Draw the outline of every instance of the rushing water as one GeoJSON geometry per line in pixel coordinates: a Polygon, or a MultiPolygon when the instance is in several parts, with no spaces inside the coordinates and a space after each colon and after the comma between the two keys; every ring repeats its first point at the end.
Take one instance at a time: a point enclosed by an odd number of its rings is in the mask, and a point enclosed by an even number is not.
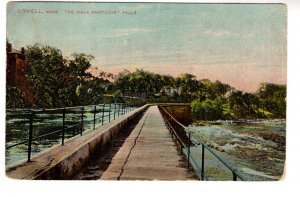
{"type": "MultiPolygon", "coordinates": [[[[62,137],[61,132],[63,120],[62,117],[62,113],[57,111],[52,112],[48,111],[49,112],[40,112],[35,115],[33,119],[33,138],[44,135],[46,136],[36,139],[32,141],[32,148],[31,157],[35,156],[45,150],[55,145],[61,144],[61,139],[62,137]],[[46,134],[56,132],[49,135],[46,134]]],[[[28,140],[29,126],[29,113],[17,112],[6,116],[6,146],[8,146],[28,140]]],[[[79,134],[82,126],[80,125],[82,116],[81,108],[76,109],[67,111],[65,117],[65,128],[72,127],[71,129],[65,130],[65,139],[68,139],[79,134]]],[[[28,151],[28,142],[20,145],[9,148],[6,148],[6,155],[5,162],[8,167],[15,165],[15,163],[27,159],[28,151]]],[[[99,110],[95,117],[95,127],[106,123],[118,117],[118,112],[111,108],[110,112],[106,108],[103,114],[99,110]],[[102,121],[102,116],[104,116],[102,121]]],[[[93,108],[88,109],[86,106],[83,115],[83,128],[84,132],[92,130],[94,126],[94,117],[93,108]]],[[[135,108],[131,108],[132,111],[135,108]]]]}
{"type": "MultiPolygon", "coordinates": [[[[190,126],[190,129],[195,137],[199,139],[211,148],[232,167],[234,168],[248,180],[279,180],[283,174],[285,156],[286,120],[264,120],[262,121],[252,121],[231,123],[227,121],[221,123],[217,125],[205,126],[190,126]]],[[[205,169],[208,176],[214,180],[214,175],[217,174],[225,180],[231,176],[229,172],[225,172],[226,168],[219,161],[218,165],[212,155],[207,154],[208,159],[205,160],[207,168],[205,169]]],[[[194,150],[195,157],[200,159],[199,151],[194,150]]]]}

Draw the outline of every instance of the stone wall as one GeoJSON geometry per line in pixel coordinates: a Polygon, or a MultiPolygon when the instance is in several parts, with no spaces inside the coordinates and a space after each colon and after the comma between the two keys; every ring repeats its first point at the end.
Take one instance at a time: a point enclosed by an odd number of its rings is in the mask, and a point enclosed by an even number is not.
{"type": "Polygon", "coordinates": [[[192,121],[191,108],[190,104],[179,104],[173,103],[175,104],[169,103],[171,104],[160,104],[161,108],[162,107],[173,116],[176,120],[185,125],[189,125],[192,121]]]}

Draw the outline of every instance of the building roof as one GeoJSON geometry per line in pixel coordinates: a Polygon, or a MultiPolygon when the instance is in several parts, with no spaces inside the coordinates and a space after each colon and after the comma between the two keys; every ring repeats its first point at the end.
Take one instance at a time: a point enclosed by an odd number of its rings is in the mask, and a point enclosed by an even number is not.
{"type": "Polygon", "coordinates": [[[12,49],[9,53],[13,53],[22,54],[21,51],[13,48],[12,49]]]}

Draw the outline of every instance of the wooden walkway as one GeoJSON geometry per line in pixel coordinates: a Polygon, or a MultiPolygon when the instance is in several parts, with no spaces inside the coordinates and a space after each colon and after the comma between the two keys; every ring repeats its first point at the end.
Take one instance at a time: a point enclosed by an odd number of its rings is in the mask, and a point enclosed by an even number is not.
{"type": "Polygon", "coordinates": [[[182,161],[183,157],[179,153],[169,131],[165,125],[163,118],[157,106],[151,106],[145,113],[144,115],[117,153],[113,158],[111,163],[100,179],[103,180],[196,180],[195,176],[193,172],[189,172],[186,167],[186,163],[182,161]]]}

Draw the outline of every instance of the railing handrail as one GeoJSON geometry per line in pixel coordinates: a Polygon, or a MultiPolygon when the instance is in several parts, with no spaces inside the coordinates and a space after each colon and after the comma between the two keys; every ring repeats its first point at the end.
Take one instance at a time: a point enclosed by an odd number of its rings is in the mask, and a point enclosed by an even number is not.
{"type": "Polygon", "coordinates": [[[72,106],[66,107],[50,108],[8,108],[7,107],[6,112],[22,111],[26,111],[30,112],[32,111],[36,112],[51,111],[67,109],[74,109],[84,107],[92,107],[96,105],[97,106],[107,105],[108,106],[110,104],[128,104],[126,103],[101,103],[99,104],[86,105],[72,106]]]}
{"type": "MultiPolygon", "coordinates": [[[[112,118],[115,119],[117,113],[118,117],[127,113],[132,110],[132,107],[136,107],[136,104],[120,103],[114,103],[108,104],[100,103],[102,104],[71,107],[58,108],[50,109],[26,109],[18,110],[22,112],[26,111],[28,113],[20,113],[23,115],[29,116],[29,136],[26,140],[10,145],[6,145],[6,150],[16,146],[24,144],[28,144],[28,161],[30,161],[31,149],[31,142],[38,139],[52,135],[56,133],[62,133],[61,135],[62,145],[64,145],[64,136],[65,132],[73,128],[80,126],[80,135],[82,135],[84,123],[94,121],[93,131],[95,128],[96,120],[101,119],[102,125],[104,124],[104,118],[108,117],[108,122],[110,122],[112,118]],[[38,112],[46,112],[53,111],[56,110],[60,112],[59,114],[62,115],[62,124],[59,129],[45,134],[34,137],[32,136],[33,122],[35,116],[38,115],[38,112]],[[80,114],[80,121],[72,121],[77,124],[75,124],[68,126],[65,125],[67,121],[65,121],[65,114],[74,112],[66,112],[66,109],[75,109],[73,108],[80,109],[76,113],[80,114]],[[89,112],[94,112],[94,117],[90,120],[84,119],[84,112],[89,112]],[[84,109],[90,107],[94,108],[90,110],[89,109],[84,111],[84,109]],[[114,113],[110,113],[113,109],[114,113]],[[100,116],[96,116],[96,114],[100,114],[100,116]],[[97,109],[100,105],[102,107],[97,109]],[[109,114],[105,114],[106,111],[109,114]]],[[[12,114],[12,110],[8,109],[7,110],[12,114]]],[[[19,112],[18,111],[13,112],[19,112]]]]}
{"type": "MultiPolygon", "coordinates": [[[[240,173],[238,173],[237,169],[234,168],[229,165],[221,158],[209,147],[201,140],[196,137],[189,131],[192,129],[185,126],[175,119],[168,111],[163,108],[159,108],[162,109],[164,113],[165,113],[174,121],[181,127],[183,128],[186,133],[190,134],[193,138],[195,140],[202,145],[211,153],[224,165],[233,173],[239,178],[243,181],[246,180],[240,173]]],[[[181,142],[182,144],[182,141],[178,135],[177,136],[181,142]]],[[[172,130],[173,128],[175,132],[175,130],[173,127],[172,130]]]]}

